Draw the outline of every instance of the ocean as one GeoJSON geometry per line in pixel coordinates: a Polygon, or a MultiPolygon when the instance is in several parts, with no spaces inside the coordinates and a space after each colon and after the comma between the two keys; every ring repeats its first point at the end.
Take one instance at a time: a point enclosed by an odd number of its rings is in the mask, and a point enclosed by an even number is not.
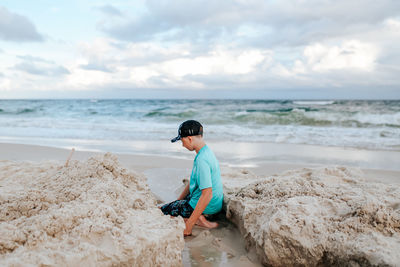
{"type": "Polygon", "coordinates": [[[331,100],[327,101],[279,100],[93,100],[0,100],[0,141],[50,145],[68,147],[74,142],[85,148],[85,144],[101,150],[101,144],[115,144],[119,142],[152,141],[168,141],[177,134],[177,129],[182,120],[193,119],[200,121],[204,127],[205,137],[209,140],[219,140],[235,142],[304,144],[386,150],[400,150],[400,101],[331,100]]]}

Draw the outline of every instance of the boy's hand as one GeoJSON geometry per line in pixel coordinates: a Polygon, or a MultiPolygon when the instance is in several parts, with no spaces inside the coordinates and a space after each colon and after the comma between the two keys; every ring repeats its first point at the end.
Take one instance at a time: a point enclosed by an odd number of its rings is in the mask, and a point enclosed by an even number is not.
{"type": "MultiPolygon", "coordinates": [[[[202,193],[199,200],[198,201],[194,210],[191,215],[186,221],[186,227],[184,231],[184,236],[186,236],[191,235],[192,231],[192,229],[199,218],[200,217],[210,201],[212,197],[212,188],[210,187],[208,188],[202,189],[202,193]]],[[[186,187],[189,187],[189,183],[188,186],[186,187]]]]}
{"type": "Polygon", "coordinates": [[[184,236],[188,236],[192,235],[192,229],[194,225],[194,223],[193,223],[189,220],[187,220],[185,224],[186,224],[186,227],[184,231],[184,236]]]}

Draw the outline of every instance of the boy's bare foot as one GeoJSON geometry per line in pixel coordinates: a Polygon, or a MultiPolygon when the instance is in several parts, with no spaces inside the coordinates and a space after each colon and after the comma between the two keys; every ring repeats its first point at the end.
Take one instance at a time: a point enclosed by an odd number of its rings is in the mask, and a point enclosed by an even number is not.
{"type": "MultiPolygon", "coordinates": [[[[204,215],[201,215],[198,220],[197,220],[195,224],[199,226],[211,229],[216,228],[218,227],[218,223],[214,222],[211,222],[206,219],[204,215]]],[[[183,218],[185,222],[189,219],[187,218],[183,218]]]]}
{"type": "Polygon", "coordinates": [[[197,219],[196,225],[207,228],[211,229],[216,228],[218,227],[218,223],[214,222],[211,222],[206,219],[204,215],[201,215],[198,220],[197,219]]]}

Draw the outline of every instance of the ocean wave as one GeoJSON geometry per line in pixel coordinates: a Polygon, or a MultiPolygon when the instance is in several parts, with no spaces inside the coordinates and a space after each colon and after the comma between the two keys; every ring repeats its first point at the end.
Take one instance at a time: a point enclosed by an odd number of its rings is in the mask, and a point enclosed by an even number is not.
{"type": "Polygon", "coordinates": [[[385,125],[395,127],[400,127],[400,112],[396,112],[398,113],[386,114],[379,114],[359,113],[354,115],[354,118],[358,121],[362,123],[370,124],[375,125],[385,125]]]}
{"type": "Polygon", "coordinates": [[[287,113],[289,112],[302,110],[305,111],[318,111],[318,109],[309,107],[288,107],[290,108],[286,108],[268,109],[247,109],[246,112],[252,113],[256,112],[267,113],[287,113]]]}
{"type": "Polygon", "coordinates": [[[335,103],[335,101],[293,101],[293,104],[300,105],[331,105],[335,103]]]}
{"type": "Polygon", "coordinates": [[[20,108],[22,109],[12,110],[8,110],[0,109],[0,114],[7,115],[23,115],[31,113],[34,113],[38,111],[37,109],[33,108],[20,108]]]}
{"type": "Polygon", "coordinates": [[[19,109],[16,113],[16,114],[20,114],[33,113],[37,111],[36,109],[29,108],[25,108],[20,110],[19,109]]]}
{"type": "Polygon", "coordinates": [[[233,120],[242,123],[249,123],[263,125],[297,125],[320,126],[333,126],[352,127],[359,128],[380,127],[384,126],[389,127],[400,127],[400,114],[385,114],[381,115],[371,114],[348,114],[340,113],[318,112],[309,112],[303,109],[286,109],[288,110],[264,111],[249,111],[249,110],[238,112],[233,115],[233,120]]]}
{"type": "Polygon", "coordinates": [[[84,100],[40,100],[8,101],[0,100],[0,136],[31,136],[51,138],[96,139],[114,140],[157,139],[168,140],[175,135],[177,128],[182,121],[189,119],[199,120],[204,126],[207,137],[224,139],[228,137],[238,141],[249,141],[316,144],[382,148],[389,149],[400,145],[400,101],[355,101],[337,100],[333,101],[251,100],[100,100],[96,101],[84,100]]]}
{"type": "Polygon", "coordinates": [[[185,118],[191,118],[195,116],[196,116],[197,112],[193,110],[186,110],[188,111],[177,112],[175,113],[171,112],[155,111],[151,111],[145,114],[144,116],[147,117],[167,117],[180,118],[184,119],[185,118]]]}

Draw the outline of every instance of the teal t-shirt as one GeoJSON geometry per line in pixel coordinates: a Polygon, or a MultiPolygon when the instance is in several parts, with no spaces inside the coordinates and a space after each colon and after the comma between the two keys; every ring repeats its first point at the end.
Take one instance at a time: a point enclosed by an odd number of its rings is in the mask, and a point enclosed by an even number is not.
{"type": "Polygon", "coordinates": [[[220,172],[219,163],[211,149],[206,145],[197,153],[195,158],[191,175],[190,180],[190,190],[191,198],[189,203],[194,210],[200,197],[203,189],[212,187],[212,198],[206,208],[203,212],[205,214],[213,214],[217,213],[222,209],[223,199],[223,189],[220,172]]]}

